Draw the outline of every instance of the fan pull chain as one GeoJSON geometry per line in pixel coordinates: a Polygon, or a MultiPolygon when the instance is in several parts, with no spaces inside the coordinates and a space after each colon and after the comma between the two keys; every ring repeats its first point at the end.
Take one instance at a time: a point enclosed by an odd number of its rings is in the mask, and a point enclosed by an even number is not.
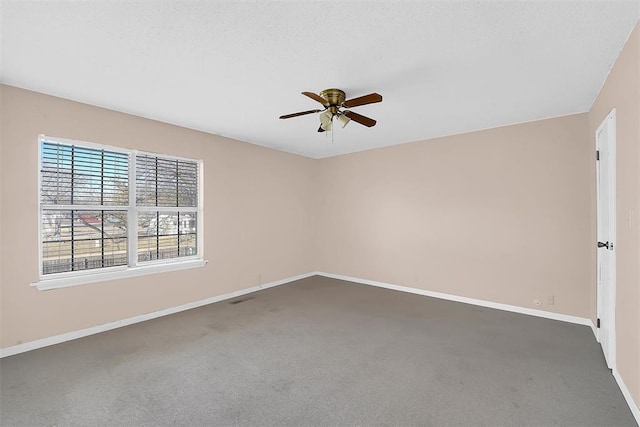
{"type": "Polygon", "coordinates": [[[331,121],[331,134],[332,140],[331,138],[332,145],[334,142],[334,125],[333,121],[334,117],[332,114],[331,121]]]}

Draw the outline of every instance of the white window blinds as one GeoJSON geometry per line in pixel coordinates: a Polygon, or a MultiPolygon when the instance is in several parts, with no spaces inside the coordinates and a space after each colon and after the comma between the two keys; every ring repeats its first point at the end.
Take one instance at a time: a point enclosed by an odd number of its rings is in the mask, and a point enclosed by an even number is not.
{"type": "Polygon", "coordinates": [[[136,155],[136,203],[140,206],[185,207],[196,207],[198,203],[198,166],[197,162],[174,159],[167,159],[155,156],[145,155],[136,155]]]}
{"type": "Polygon", "coordinates": [[[41,153],[42,162],[41,177],[41,202],[46,205],[81,205],[124,206],[128,205],[128,181],[129,159],[128,154],[104,150],[80,147],[49,142],[42,142],[41,153]]]}

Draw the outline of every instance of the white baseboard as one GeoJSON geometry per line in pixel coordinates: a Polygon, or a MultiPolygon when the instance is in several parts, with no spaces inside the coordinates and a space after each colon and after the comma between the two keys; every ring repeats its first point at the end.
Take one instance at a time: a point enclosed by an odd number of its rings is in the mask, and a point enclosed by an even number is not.
{"type": "Polygon", "coordinates": [[[0,350],[0,358],[76,339],[125,326],[168,315],[232,298],[316,275],[416,294],[491,308],[557,320],[572,323],[590,326],[597,338],[597,331],[593,322],[589,319],[499,303],[431,291],[342,275],[322,272],[311,272],[298,275],[225,294],[150,313],[145,314],[84,329],[70,332],[9,347],[0,350]]]}
{"type": "Polygon", "coordinates": [[[585,318],[517,306],[499,303],[449,294],[425,290],[417,288],[401,286],[382,282],[322,272],[316,272],[316,274],[321,276],[363,284],[410,293],[474,305],[501,310],[567,322],[581,325],[590,326],[596,335],[596,330],[592,320],[585,318]]]}
{"type": "Polygon", "coordinates": [[[592,321],[591,320],[589,326],[591,327],[592,331],[597,342],[600,343],[599,333],[595,323],[592,321]]]}
{"type": "Polygon", "coordinates": [[[6,357],[36,349],[61,343],[118,328],[153,319],[191,309],[240,296],[295,281],[316,275],[316,272],[311,272],[243,289],[233,292],[177,306],[100,325],[57,335],[9,347],[0,349],[0,358],[6,357]]]}
{"type": "Polygon", "coordinates": [[[640,408],[638,404],[634,400],[631,394],[619,373],[616,369],[613,369],[613,375],[616,380],[621,391],[627,402],[630,409],[632,413],[635,418],[637,424],[640,426],[640,408]]]}

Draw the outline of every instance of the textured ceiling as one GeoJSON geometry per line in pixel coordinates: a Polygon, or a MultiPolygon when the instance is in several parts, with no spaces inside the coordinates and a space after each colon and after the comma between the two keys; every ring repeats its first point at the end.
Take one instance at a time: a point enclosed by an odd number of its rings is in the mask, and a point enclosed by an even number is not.
{"type": "Polygon", "coordinates": [[[589,109],[640,14],[640,1],[514,2],[338,2],[94,1],[90,2],[2,1],[2,83],[21,87],[316,158],[585,111],[589,109]],[[315,114],[281,121],[279,115],[317,108],[317,104],[299,93],[305,91],[317,92],[330,87],[342,88],[350,98],[376,91],[384,96],[384,102],[353,109],[379,121],[370,129],[353,122],[330,133],[316,133],[320,121],[315,114]]]}

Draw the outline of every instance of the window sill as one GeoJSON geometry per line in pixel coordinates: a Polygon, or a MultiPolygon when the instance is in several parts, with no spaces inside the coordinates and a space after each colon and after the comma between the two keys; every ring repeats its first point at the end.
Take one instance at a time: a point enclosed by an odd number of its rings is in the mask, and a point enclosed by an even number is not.
{"type": "Polygon", "coordinates": [[[208,261],[199,259],[150,265],[148,265],[106,272],[99,272],[72,276],[52,278],[42,278],[40,281],[30,284],[40,290],[48,290],[76,286],[99,282],[142,276],[152,274],[175,271],[194,268],[204,267],[208,261]]]}

